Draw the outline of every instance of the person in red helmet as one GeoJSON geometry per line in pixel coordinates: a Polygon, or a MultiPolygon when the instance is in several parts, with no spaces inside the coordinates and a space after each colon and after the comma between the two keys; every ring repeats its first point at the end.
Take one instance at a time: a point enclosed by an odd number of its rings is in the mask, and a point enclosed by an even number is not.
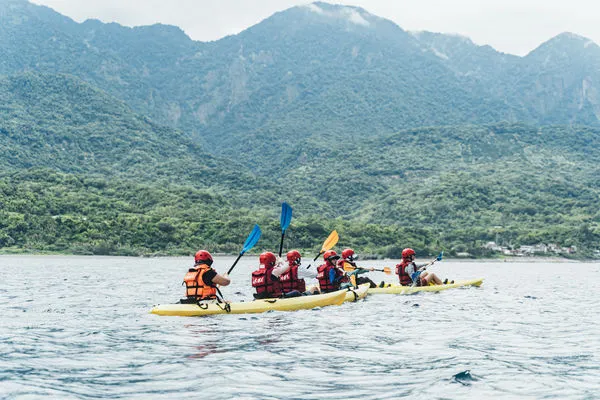
{"type": "Polygon", "coordinates": [[[316,271],[304,268],[300,268],[301,264],[301,255],[299,251],[295,250],[292,250],[287,253],[286,257],[289,265],[289,270],[279,277],[285,297],[295,297],[303,295],[309,295],[318,293],[318,288],[315,287],[307,292],[306,288],[306,279],[312,279],[316,278],[316,271]]]}
{"type": "Polygon", "coordinates": [[[193,268],[190,268],[184,278],[184,283],[186,286],[186,302],[195,302],[203,300],[210,300],[217,299],[217,285],[226,286],[230,284],[230,279],[226,275],[220,275],[212,268],[213,260],[212,256],[207,250],[201,250],[196,253],[194,258],[195,264],[193,268]]]}
{"type": "Polygon", "coordinates": [[[305,279],[299,278],[298,273],[299,266],[301,262],[301,255],[298,250],[293,250],[288,252],[286,256],[289,266],[288,271],[280,275],[279,279],[281,283],[283,292],[288,293],[294,291],[300,292],[304,292],[306,289],[305,279]]]}
{"type": "Polygon", "coordinates": [[[356,285],[368,283],[372,289],[378,286],[370,279],[366,277],[360,277],[357,275],[366,273],[374,270],[374,268],[369,268],[369,269],[358,267],[356,263],[358,256],[353,249],[347,248],[342,251],[341,255],[341,259],[337,263],[338,267],[345,271],[345,264],[350,264],[350,266],[354,268],[354,273],[356,276],[356,285]]]}
{"type": "Polygon", "coordinates": [[[431,284],[441,285],[443,282],[436,274],[427,272],[424,268],[430,265],[429,263],[421,264],[417,264],[414,262],[416,255],[415,251],[410,248],[405,248],[402,252],[402,260],[400,264],[396,265],[396,273],[399,277],[401,285],[408,286],[427,286],[431,284]]]}
{"type": "Polygon", "coordinates": [[[348,286],[350,285],[348,277],[344,271],[339,269],[336,264],[340,257],[334,250],[327,250],[323,256],[325,263],[317,268],[317,280],[318,278],[321,293],[326,293],[339,290],[345,285],[348,286]]]}
{"type": "Polygon", "coordinates": [[[280,280],[280,276],[288,271],[290,266],[282,263],[281,261],[278,262],[276,255],[271,252],[264,252],[259,257],[260,266],[256,271],[252,272],[252,285],[256,291],[254,295],[254,299],[260,299],[281,297],[284,293],[284,291],[280,280]]]}

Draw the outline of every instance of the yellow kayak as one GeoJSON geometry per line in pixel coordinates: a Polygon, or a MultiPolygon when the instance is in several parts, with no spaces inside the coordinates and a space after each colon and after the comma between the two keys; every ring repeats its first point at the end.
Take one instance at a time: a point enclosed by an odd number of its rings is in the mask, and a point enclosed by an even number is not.
{"type": "MultiPolygon", "coordinates": [[[[344,302],[354,302],[361,299],[364,299],[370,291],[369,287],[369,283],[360,285],[356,288],[351,288],[345,289],[349,291],[347,291],[344,302]]],[[[306,288],[309,291],[319,290],[319,285],[317,284],[315,285],[311,285],[306,288]]]]}
{"type": "Polygon", "coordinates": [[[349,289],[346,293],[345,300],[343,301],[348,302],[352,302],[356,301],[360,299],[364,299],[367,295],[370,289],[369,288],[370,285],[367,283],[368,284],[363,284],[354,289],[349,289]]]}
{"type": "Polygon", "coordinates": [[[413,287],[394,284],[381,288],[370,288],[368,291],[369,294],[411,294],[421,292],[435,292],[466,286],[480,286],[483,282],[483,278],[477,279],[462,281],[458,281],[452,284],[423,286],[417,286],[413,287]]]}
{"type": "Polygon", "coordinates": [[[264,299],[245,302],[230,303],[226,305],[222,303],[212,302],[208,302],[197,304],[172,304],[158,305],[151,310],[151,313],[166,316],[201,316],[219,314],[233,314],[260,313],[272,310],[283,311],[292,311],[332,305],[341,305],[345,300],[346,296],[349,292],[345,289],[325,294],[287,298],[264,299]]]}

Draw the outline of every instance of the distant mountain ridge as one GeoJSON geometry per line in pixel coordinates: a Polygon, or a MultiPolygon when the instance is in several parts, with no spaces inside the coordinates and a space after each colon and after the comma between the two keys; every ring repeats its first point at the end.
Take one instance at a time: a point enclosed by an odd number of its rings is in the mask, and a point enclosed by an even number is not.
{"type": "Polygon", "coordinates": [[[36,6],[23,0],[3,0],[0,6],[0,74],[12,74],[30,70],[74,74],[125,101],[136,111],[150,116],[158,122],[182,129],[207,146],[210,151],[236,157],[254,168],[258,157],[266,151],[278,163],[289,161],[279,150],[287,144],[308,151],[324,134],[335,140],[385,134],[411,127],[471,123],[476,124],[508,121],[535,124],[575,124],[600,125],[598,46],[586,39],[563,34],[545,43],[525,57],[507,55],[460,37],[423,32],[416,34],[406,32],[392,22],[373,15],[358,7],[340,6],[319,2],[282,11],[239,34],[208,43],[193,42],[179,28],[161,25],[133,28],[91,20],[79,24],[45,7],[36,6]]]}

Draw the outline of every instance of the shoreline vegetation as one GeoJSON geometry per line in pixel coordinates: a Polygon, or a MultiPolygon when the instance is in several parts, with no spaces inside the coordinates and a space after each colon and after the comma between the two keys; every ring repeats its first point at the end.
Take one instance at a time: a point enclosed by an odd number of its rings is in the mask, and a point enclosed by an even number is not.
{"type": "MultiPolygon", "coordinates": [[[[583,262],[600,262],[598,258],[579,257],[571,256],[572,257],[554,256],[514,256],[500,255],[497,257],[465,257],[445,256],[443,260],[454,262],[480,262],[484,263],[497,262],[551,262],[556,263],[583,262]]],[[[167,253],[143,254],[139,255],[133,254],[81,254],[69,252],[35,251],[23,249],[10,249],[4,248],[0,250],[0,256],[58,256],[71,257],[122,257],[145,258],[188,258],[193,256],[193,254],[171,254],[167,253]]],[[[361,258],[363,262],[387,260],[394,260],[398,258],[390,257],[377,257],[370,255],[370,256],[361,258]]],[[[236,257],[239,253],[213,253],[213,257],[236,257]]],[[[245,254],[246,258],[257,257],[260,253],[254,252],[245,254]]],[[[313,256],[314,252],[308,251],[301,251],[301,254],[307,254],[306,259],[313,256]]],[[[423,260],[435,255],[422,256],[423,260]]]]}
{"type": "MultiPolygon", "coordinates": [[[[254,253],[272,249],[280,240],[277,199],[269,198],[258,204],[227,198],[215,191],[167,184],[160,188],[149,184],[132,183],[126,179],[60,173],[49,169],[29,169],[0,176],[0,254],[110,255],[115,256],[186,256],[194,253],[200,246],[216,254],[238,254],[249,228],[258,223],[263,229],[263,236],[254,253]]],[[[337,230],[343,239],[338,248],[353,247],[365,259],[398,259],[404,246],[414,248],[419,259],[434,256],[443,250],[447,257],[465,260],[520,260],[530,256],[552,259],[591,260],[600,258],[597,227],[591,224],[568,224],[578,213],[573,214],[558,225],[549,219],[543,229],[545,214],[553,215],[551,209],[540,209],[527,222],[521,215],[506,211],[504,225],[492,225],[483,204],[468,212],[452,203],[469,198],[470,194],[462,192],[456,195],[432,199],[422,196],[432,208],[444,206],[443,210],[456,210],[454,214],[421,210],[406,211],[415,221],[409,226],[399,224],[398,212],[413,203],[380,207],[391,213],[387,219],[365,220],[302,209],[310,206],[303,202],[286,238],[285,249],[295,248],[313,256],[320,250],[315,246],[333,230],[337,230]],[[518,224],[510,223],[508,219],[520,217],[518,224]]],[[[332,208],[334,203],[310,204],[318,209],[325,204],[332,208]]],[[[482,197],[490,201],[490,196],[482,192],[482,197]]],[[[449,186],[465,188],[457,183],[449,186]]]]}

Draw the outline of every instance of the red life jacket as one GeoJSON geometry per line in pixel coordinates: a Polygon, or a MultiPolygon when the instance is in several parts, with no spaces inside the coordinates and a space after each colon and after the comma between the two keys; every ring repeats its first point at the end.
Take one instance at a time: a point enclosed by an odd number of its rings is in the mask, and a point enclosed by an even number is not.
{"type": "MultiPolygon", "coordinates": [[[[399,276],[400,284],[404,286],[410,286],[412,285],[412,281],[411,277],[406,271],[406,267],[411,264],[411,262],[403,259],[401,263],[396,265],[396,274],[399,276]]],[[[416,266],[415,264],[415,268],[416,270],[416,266]]]]}
{"type": "Polygon", "coordinates": [[[298,279],[298,267],[299,266],[295,265],[290,267],[290,269],[279,277],[283,292],[286,293],[296,290],[303,293],[306,289],[306,287],[304,279],[298,279]]]}
{"type": "Polygon", "coordinates": [[[318,267],[317,272],[317,279],[318,279],[321,292],[324,293],[335,291],[340,289],[340,284],[344,280],[334,283],[329,281],[330,270],[333,269],[335,270],[335,276],[338,277],[343,275],[343,272],[330,263],[326,263],[318,267]]]}
{"type": "Polygon", "coordinates": [[[260,298],[265,298],[280,297],[283,293],[282,286],[279,280],[275,279],[272,274],[273,267],[268,269],[261,265],[259,269],[253,272],[252,273],[252,285],[256,290],[256,294],[260,296],[260,298]]]}
{"type": "Polygon", "coordinates": [[[191,268],[190,268],[184,278],[184,282],[186,285],[186,295],[188,298],[192,298],[196,300],[216,299],[216,286],[208,286],[203,282],[203,274],[212,269],[211,267],[205,264],[201,264],[191,268]]]}
{"type": "Polygon", "coordinates": [[[336,276],[343,275],[343,276],[340,281],[340,283],[345,283],[350,282],[350,278],[344,274],[345,270],[344,267],[344,263],[348,263],[357,268],[356,263],[347,261],[343,259],[337,261],[337,267],[336,276]]]}
{"type": "MultiPolygon", "coordinates": [[[[338,260],[337,265],[337,267],[341,274],[343,274],[346,270],[344,266],[346,263],[351,265],[354,269],[360,268],[355,264],[357,263],[346,260],[342,258],[342,259],[338,260]]],[[[343,283],[352,282],[351,278],[345,275],[344,275],[340,282],[341,283],[343,283]]]]}

